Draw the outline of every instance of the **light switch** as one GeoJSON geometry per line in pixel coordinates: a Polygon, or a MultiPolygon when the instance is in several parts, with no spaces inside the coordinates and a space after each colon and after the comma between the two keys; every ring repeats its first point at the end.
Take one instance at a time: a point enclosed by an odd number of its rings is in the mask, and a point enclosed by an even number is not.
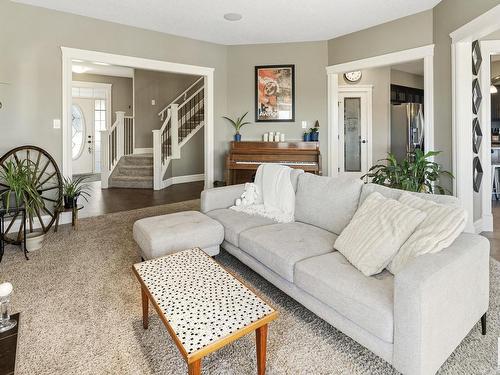
{"type": "Polygon", "coordinates": [[[151,105],[154,105],[152,106],[156,105],[156,103],[155,99],[152,99],[151,101],[151,105]]]}
{"type": "Polygon", "coordinates": [[[53,128],[56,129],[60,129],[61,127],[61,120],[59,119],[53,119],[53,128]]]}
{"type": "Polygon", "coordinates": [[[308,124],[307,121],[302,121],[302,128],[305,129],[306,129],[308,124]]]}

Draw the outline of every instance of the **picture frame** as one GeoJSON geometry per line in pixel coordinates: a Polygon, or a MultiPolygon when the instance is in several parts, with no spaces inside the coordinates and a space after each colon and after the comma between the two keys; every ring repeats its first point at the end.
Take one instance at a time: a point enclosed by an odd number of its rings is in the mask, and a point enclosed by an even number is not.
{"type": "Polygon", "coordinates": [[[295,122],[295,65],[291,64],[285,65],[267,65],[255,66],[255,122],[295,122]]]}

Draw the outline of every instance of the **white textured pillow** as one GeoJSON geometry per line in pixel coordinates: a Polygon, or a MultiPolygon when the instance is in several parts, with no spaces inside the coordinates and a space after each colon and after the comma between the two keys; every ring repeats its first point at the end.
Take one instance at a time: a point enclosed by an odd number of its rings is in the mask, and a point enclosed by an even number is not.
{"type": "Polygon", "coordinates": [[[467,213],[463,208],[459,207],[445,205],[426,200],[408,193],[403,193],[399,199],[400,202],[410,207],[421,210],[427,214],[425,220],[417,227],[415,231],[402,246],[398,252],[394,257],[387,268],[391,272],[395,274],[405,267],[408,262],[417,257],[424,254],[438,252],[451,245],[454,241],[464,229],[467,221],[467,213]]]}
{"type": "Polygon", "coordinates": [[[340,252],[357,268],[367,277],[381,272],[388,264],[404,242],[408,239],[415,229],[425,218],[426,214],[420,210],[412,208],[395,200],[383,197],[379,192],[374,192],[368,196],[356,213],[351,221],[336,240],[334,247],[340,252]]]}

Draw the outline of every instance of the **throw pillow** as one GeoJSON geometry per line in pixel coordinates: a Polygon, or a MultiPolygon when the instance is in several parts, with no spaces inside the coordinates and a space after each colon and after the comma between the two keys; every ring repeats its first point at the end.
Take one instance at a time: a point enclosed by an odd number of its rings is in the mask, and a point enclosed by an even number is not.
{"type": "Polygon", "coordinates": [[[425,213],[401,203],[396,200],[383,197],[380,193],[374,192],[366,199],[354,215],[351,221],[336,240],[334,247],[341,253],[358,269],[365,275],[369,276],[379,273],[385,268],[402,245],[408,239],[415,229],[425,218],[425,213]]]}
{"type": "Polygon", "coordinates": [[[439,204],[416,196],[408,193],[403,193],[399,199],[400,202],[412,208],[420,210],[427,214],[425,219],[403,245],[387,267],[391,273],[396,274],[408,264],[413,259],[421,255],[429,253],[436,253],[451,245],[452,243],[464,229],[467,221],[467,213],[463,208],[439,204]]]}

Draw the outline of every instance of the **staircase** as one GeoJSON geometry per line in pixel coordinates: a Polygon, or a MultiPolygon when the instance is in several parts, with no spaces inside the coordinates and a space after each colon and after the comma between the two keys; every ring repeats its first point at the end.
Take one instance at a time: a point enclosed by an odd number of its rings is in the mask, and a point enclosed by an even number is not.
{"type": "Polygon", "coordinates": [[[153,189],[153,154],[135,154],[122,157],[113,171],[109,179],[109,186],[117,188],[130,188],[153,189]]]}
{"type": "Polygon", "coordinates": [[[116,112],[117,118],[114,124],[108,129],[101,131],[101,187],[134,188],[163,189],[173,182],[166,176],[167,168],[172,160],[180,159],[182,147],[204,126],[205,112],[205,92],[204,77],[201,77],[189,87],[161,111],[157,114],[162,125],[159,130],[153,130],[153,154],[133,154],[135,143],[135,122],[133,117],[124,116],[124,112],[116,112]]]}

